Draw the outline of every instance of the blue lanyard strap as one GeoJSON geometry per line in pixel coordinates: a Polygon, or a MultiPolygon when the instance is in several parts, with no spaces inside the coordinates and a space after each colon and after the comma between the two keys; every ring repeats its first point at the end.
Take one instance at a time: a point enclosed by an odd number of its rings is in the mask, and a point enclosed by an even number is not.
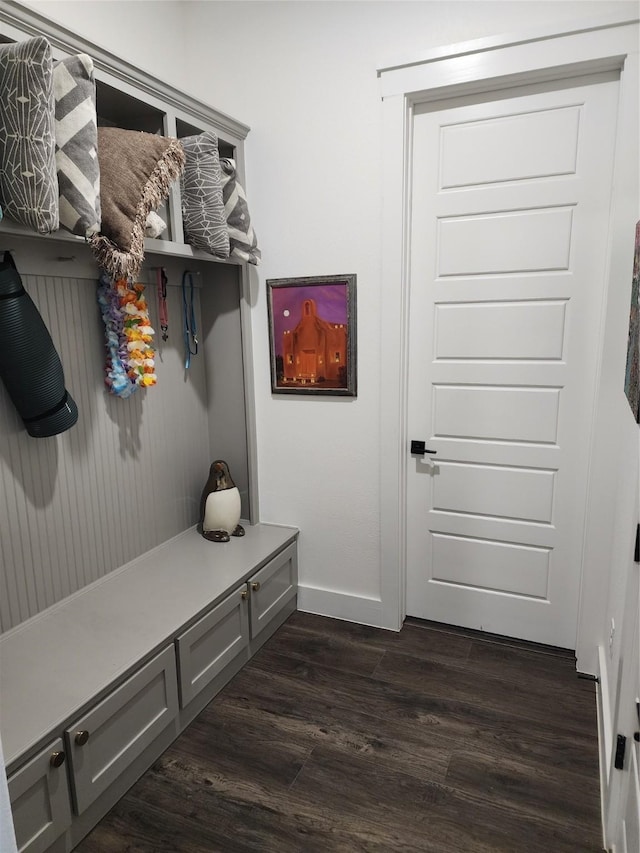
{"type": "Polygon", "coordinates": [[[189,369],[192,355],[196,355],[198,351],[198,342],[196,326],[194,299],[194,287],[192,273],[187,270],[183,273],[181,286],[182,290],[183,322],[183,334],[185,353],[185,369],[189,369]],[[189,284],[189,303],[187,300],[187,280],[189,284]]]}

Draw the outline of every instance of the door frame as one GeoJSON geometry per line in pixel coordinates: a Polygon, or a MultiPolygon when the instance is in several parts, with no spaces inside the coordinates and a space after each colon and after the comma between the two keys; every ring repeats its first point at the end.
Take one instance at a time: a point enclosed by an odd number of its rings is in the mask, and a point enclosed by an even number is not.
{"type": "Polygon", "coordinates": [[[383,626],[399,631],[405,616],[406,550],[406,466],[408,451],[407,416],[409,260],[412,113],[416,104],[551,80],[558,80],[605,71],[620,72],[619,108],[612,199],[609,222],[607,276],[603,296],[600,335],[597,344],[599,372],[591,431],[588,492],[576,653],[579,671],[598,674],[598,651],[604,620],[602,610],[608,591],[607,567],[613,528],[611,510],[615,488],[615,467],[611,454],[615,454],[615,426],[607,417],[602,369],[605,358],[619,361],[622,386],[626,353],[625,323],[628,324],[629,296],[626,287],[613,287],[614,282],[631,282],[629,259],[638,214],[638,195],[632,190],[639,185],[638,99],[639,91],[638,19],[607,18],[569,31],[550,30],[509,37],[491,37],[433,50],[418,59],[378,68],[379,86],[382,99],[383,161],[383,245],[381,307],[381,422],[380,486],[381,500],[381,591],[383,626]],[[611,347],[612,332],[621,338],[611,347]],[[606,455],[596,451],[605,445],[608,449],[606,455]]]}

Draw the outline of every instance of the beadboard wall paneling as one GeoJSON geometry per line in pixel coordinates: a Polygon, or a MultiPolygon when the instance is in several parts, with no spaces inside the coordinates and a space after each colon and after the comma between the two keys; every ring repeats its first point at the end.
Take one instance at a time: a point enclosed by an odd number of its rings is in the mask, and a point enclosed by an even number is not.
{"type": "Polygon", "coordinates": [[[237,267],[230,265],[219,265],[216,270],[215,287],[202,287],[201,294],[203,355],[205,362],[206,372],[210,443],[213,458],[222,458],[228,462],[233,479],[240,492],[243,518],[250,519],[247,425],[243,368],[242,335],[238,307],[240,299],[241,286],[237,267]]]}
{"type": "MultiPolygon", "coordinates": [[[[38,307],[54,341],[65,370],[66,385],[79,407],[79,424],[62,435],[45,439],[29,438],[6,391],[0,382],[0,632],[12,627],[197,522],[200,494],[211,464],[205,364],[202,354],[193,358],[190,370],[185,372],[183,362],[181,290],[177,286],[168,287],[169,341],[163,344],[159,332],[155,287],[148,284],[146,294],[156,338],[158,386],[137,392],[128,400],[117,399],[104,391],[104,333],[96,299],[96,280],[85,278],[22,274],[24,286],[38,307]]],[[[196,314],[201,329],[199,289],[196,291],[196,314]]],[[[171,272],[170,282],[180,284],[179,272],[171,272]]],[[[154,281],[152,270],[146,272],[143,281],[154,281]]]]}

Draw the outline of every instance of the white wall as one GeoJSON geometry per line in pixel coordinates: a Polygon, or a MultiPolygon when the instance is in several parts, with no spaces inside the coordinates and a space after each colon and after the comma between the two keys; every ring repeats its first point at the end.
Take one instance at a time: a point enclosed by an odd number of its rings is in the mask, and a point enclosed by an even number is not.
{"type": "Polygon", "coordinates": [[[375,68],[419,55],[436,46],[503,32],[518,33],[559,21],[568,27],[637,4],[548,2],[196,2],[188,4],[187,34],[190,83],[194,93],[246,121],[253,127],[246,146],[249,201],[265,259],[259,271],[260,297],[254,316],[261,507],[263,520],[294,522],[301,528],[301,607],[375,623],[379,613],[369,600],[380,598],[379,510],[384,497],[379,488],[379,413],[386,391],[379,385],[380,340],[385,324],[380,312],[381,272],[381,112],[375,68]],[[267,278],[353,272],[358,274],[358,347],[359,391],[357,401],[273,397],[270,393],[265,282],[267,278]],[[328,595],[314,590],[332,590],[342,595],[328,595]]]}
{"type": "Polygon", "coordinates": [[[248,199],[265,260],[257,273],[258,302],[253,314],[261,519],[300,526],[302,606],[375,623],[380,592],[379,512],[384,503],[379,484],[379,414],[386,390],[379,385],[380,341],[385,325],[380,311],[381,277],[381,115],[376,68],[421,55],[430,48],[493,34],[520,33],[558,23],[571,28],[606,14],[637,13],[636,2],[532,2],[469,0],[397,2],[126,2],[32,0],[27,4],[141,67],[174,84],[251,125],[247,148],[248,199]],[[358,400],[279,397],[270,395],[265,280],[269,278],[355,272],[358,277],[358,400]]]}
{"type": "Polygon", "coordinates": [[[69,0],[18,0],[24,5],[111,52],[168,83],[186,88],[186,69],[181,57],[185,40],[185,3],[179,0],[69,0]]]}

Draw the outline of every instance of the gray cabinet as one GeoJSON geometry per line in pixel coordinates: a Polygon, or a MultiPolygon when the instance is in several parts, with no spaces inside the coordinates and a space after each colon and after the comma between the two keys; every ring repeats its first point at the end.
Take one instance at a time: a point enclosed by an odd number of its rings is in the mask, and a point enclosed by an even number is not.
{"type": "Polygon", "coordinates": [[[181,709],[199,709],[216,694],[258,647],[269,637],[294,609],[297,592],[297,555],[296,544],[292,543],[269,561],[250,578],[176,639],[179,678],[180,704],[181,709]]]}
{"type": "Polygon", "coordinates": [[[273,525],[248,526],[244,537],[222,546],[208,543],[193,529],[154,550],[24,627],[0,638],[0,685],[3,697],[2,738],[9,760],[9,789],[20,853],[66,853],[73,848],[266,640],[295,609],[297,588],[296,529],[273,525]],[[48,686],[46,701],[34,703],[43,683],[48,686]],[[100,614],[108,614],[108,623],[100,621],[100,614]],[[25,671],[24,660],[32,662],[25,671]]]}
{"type": "MultiPolygon", "coordinates": [[[[250,625],[251,639],[255,640],[268,626],[277,627],[273,623],[287,605],[297,596],[297,552],[295,544],[291,544],[275,557],[254,575],[249,582],[250,596],[250,625]]],[[[268,635],[268,631],[264,636],[265,640],[268,635]]]]}
{"type": "Polygon", "coordinates": [[[176,717],[178,709],[178,697],[174,649],[172,644],[145,665],[74,724],[65,731],[65,738],[70,759],[70,776],[76,813],[80,814],[106,790],[176,717]]]}
{"type": "Polygon", "coordinates": [[[249,630],[247,585],[243,584],[191,627],[176,638],[176,643],[179,671],[180,704],[183,709],[217,677],[221,675],[224,669],[240,655],[248,658],[249,630]]]}
{"type": "Polygon", "coordinates": [[[8,779],[9,794],[12,804],[13,818],[19,853],[43,853],[60,837],[71,824],[71,811],[68,791],[65,755],[62,740],[57,739],[35,756],[8,779]]]}

